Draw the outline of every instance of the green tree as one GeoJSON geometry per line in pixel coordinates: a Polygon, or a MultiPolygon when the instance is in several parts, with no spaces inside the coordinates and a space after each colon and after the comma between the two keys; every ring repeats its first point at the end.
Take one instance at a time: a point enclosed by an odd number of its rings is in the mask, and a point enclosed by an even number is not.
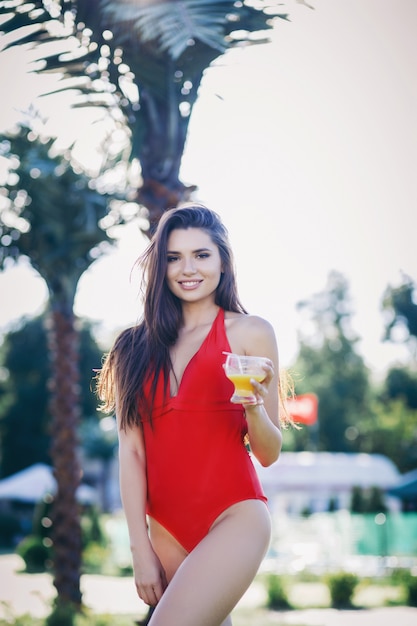
{"type": "Polygon", "coordinates": [[[53,512],[54,580],[60,602],[78,607],[81,603],[80,578],[81,554],[81,531],[76,491],[80,481],[81,473],[77,451],[77,431],[80,412],[79,340],[77,324],[73,311],[74,299],[79,278],[95,259],[102,254],[111,240],[99,225],[100,221],[108,212],[110,197],[97,190],[89,177],[73,168],[69,160],[63,156],[52,156],[53,139],[39,138],[31,128],[21,127],[14,133],[9,133],[1,143],[2,152],[9,165],[9,173],[3,187],[5,195],[0,209],[1,229],[0,270],[21,257],[28,258],[47,284],[49,293],[48,344],[49,364],[51,375],[48,386],[50,395],[49,410],[51,417],[51,454],[57,486],[53,512]]]}
{"type": "Polygon", "coordinates": [[[181,183],[179,174],[190,118],[204,73],[214,60],[229,50],[245,45],[265,43],[263,32],[271,29],[275,18],[285,18],[280,2],[273,0],[258,5],[246,0],[170,0],[150,2],[146,0],[58,0],[50,3],[45,0],[10,0],[0,2],[0,14],[4,20],[1,29],[8,35],[6,48],[22,44],[37,51],[38,64],[33,69],[38,72],[62,72],[61,90],[77,90],[79,97],[73,102],[77,106],[104,106],[129,132],[129,160],[140,163],[141,179],[137,181],[136,198],[148,220],[145,232],[151,233],[165,210],[189,198],[196,186],[181,183]]]}
{"type": "Polygon", "coordinates": [[[408,343],[411,347],[414,358],[416,358],[417,334],[417,309],[416,296],[417,298],[416,284],[408,277],[404,277],[404,281],[399,287],[394,287],[388,286],[383,297],[382,307],[387,319],[386,325],[385,340],[398,341],[395,332],[400,329],[406,333],[402,332],[400,341],[408,343]]]}
{"type": "Polygon", "coordinates": [[[390,367],[377,397],[376,418],[372,428],[362,439],[361,443],[362,447],[376,446],[393,460],[401,471],[405,472],[417,468],[417,372],[416,368],[417,328],[417,322],[416,285],[410,277],[404,276],[402,282],[398,287],[388,286],[383,296],[382,307],[385,318],[385,340],[408,345],[413,358],[408,365],[397,365],[390,367]]]}
{"type": "Polygon", "coordinates": [[[408,408],[402,400],[393,400],[388,402],[383,399],[376,397],[372,402],[368,416],[358,424],[358,434],[355,442],[357,451],[362,452],[383,454],[392,460],[401,472],[407,472],[417,467],[417,410],[408,408]]]}
{"type": "Polygon", "coordinates": [[[362,358],[356,351],[357,338],[352,332],[350,323],[352,318],[347,281],[340,273],[332,272],[329,276],[325,290],[315,295],[309,300],[299,303],[299,308],[306,313],[310,324],[310,331],[300,336],[300,349],[294,366],[296,390],[298,394],[313,392],[317,394],[319,399],[319,449],[331,451],[350,451],[355,449],[354,441],[358,425],[367,415],[369,411],[370,392],[369,373],[362,358]]]}
{"type": "MultiPolygon", "coordinates": [[[[3,477],[12,474],[38,462],[50,464],[50,419],[48,409],[48,394],[47,385],[50,378],[50,372],[47,345],[46,315],[29,320],[20,320],[19,327],[5,335],[1,350],[1,363],[3,370],[3,379],[0,383],[0,391],[8,401],[0,406],[0,472],[3,477]]],[[[82,418],[96,414],[96,404],[94,396],[90,389],[93,369],[100,363],[101,353],[92,336],[90,327],[84,323],[80,331],[80,405],[82,418]]]]}
{"type": "Polygon", "coordinates": [[[8,401],[0,409],[0,440],[1,476],[8,476],[37,462],[50,463],[49,448],[47,402],[46,384],[49,372],[46,343],[46,337],[41,320],[37,319],[29,322],[21,329],[7,335],[2,346],[2,365],[4,374],[1,389],[8,401]]]}
{"type": "Polygon", "coordinates": [[[388,371],[384,382],[384,386],[382,394],[382,400],[386,401],[398,399],[402,400],[410,409],[417,409],[417,372],[405,367],[391,367],[388,371]]]}

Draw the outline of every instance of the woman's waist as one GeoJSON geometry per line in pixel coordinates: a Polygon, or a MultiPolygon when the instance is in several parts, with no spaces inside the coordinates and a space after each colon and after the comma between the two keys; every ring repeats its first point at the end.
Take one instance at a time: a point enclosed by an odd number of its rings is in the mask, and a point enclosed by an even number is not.
{"type": "Polygon", "coordinates": [[[228,417],[235,418],[239,417],[244,419],[244,411],[242,405],[232,405],[229,400],[220,399],[218,400],[213,400],[209,403],[190,398],[184,399],[176,397],[168,398],[164,403],[154,405],[152,409],[152,415],[147,420],[145,415],[141,418],[143,422],[150,422],[163,416],[179,414],[183,416],[186,414],[191,416],[196,415],[201,415],[205,414],[209,416],[223,413],[226,420],[228,417]]]}

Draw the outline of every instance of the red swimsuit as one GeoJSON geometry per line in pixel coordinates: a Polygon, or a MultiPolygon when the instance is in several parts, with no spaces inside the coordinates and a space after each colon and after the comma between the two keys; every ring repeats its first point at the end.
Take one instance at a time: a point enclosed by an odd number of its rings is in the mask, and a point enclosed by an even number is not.
{"type": "Polygon", "coordinates": [[[147,421],[142,422],[147,462],[147,513],[169,531],[189,553],[203,539],[218,516],[231,505],[249,499],[267,500],[244,442],[247,426],[242,406],[230,403],[234,385],[225,377],[222,365],[226,361],[222,351],[231,351],[224,327],[224,312],[221,308],[206,338],[185,369],[177,395],[164,400],[163,375],[159,377],[152,418],[153,426],[147,421]]]}

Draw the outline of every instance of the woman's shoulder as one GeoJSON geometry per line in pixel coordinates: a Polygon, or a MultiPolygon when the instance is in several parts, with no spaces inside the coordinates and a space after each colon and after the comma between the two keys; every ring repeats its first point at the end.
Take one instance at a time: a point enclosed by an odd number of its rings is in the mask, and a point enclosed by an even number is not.
{"type": "Polygon", "coordinates": [[[256,315],[235,312],[229,311],[225,311],[225,319],[227,323],[231,326],[235,326],[247,330],[251,329],[255,329],[255,331],[268,331],[272,329],[272,324],[266,319],[260,316],[256,315]]]}
{"type": "Polygon", "coordinates": [[[245,349],[246,353],[250,354],[252,349],[256,351],[258,345],[270,342],[275,343],[275,332],[271,323],[263,317],[256,315],[229,312],[225,312],[225,319],[226,329],[232,344],[237,346],[239,350],[245,349]]]}

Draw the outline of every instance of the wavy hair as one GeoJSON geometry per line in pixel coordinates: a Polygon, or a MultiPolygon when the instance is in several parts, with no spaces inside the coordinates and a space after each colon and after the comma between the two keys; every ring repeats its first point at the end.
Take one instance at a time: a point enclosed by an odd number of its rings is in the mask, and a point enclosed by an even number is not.
{"type": "Polygon", "coordinates": [[[228,232],[217,213],[202,205],[188,203],[166,211],[161,218],[149,245],[136,263],[142,270],[141,292],[144,303],[143,319],[137,325],[122,332],[117,338],[112,348],[106,357],[97,378],[97,393],[102,403],[100,409],[109,413],[116,409],[116,388],[118,402],[117,409],[121,417],[121,427],[125,428],[140,424],[142,420],[150,418],[158,378],[162,371],[166,390],[171,364],[169,349],[177,340],[179,329],[183,321],[181,301],[169,289],[166,281],[167,263],[167,244],[170,233],[176,229],[198,228],[205,231],[219,250],[223,271],[214,297],[217,305],[227,311],[246,313],[238,295],[233,255],[229,241],[228,232]],[[145,398],[144,385],[148,380],[152,380],[150,402],[145,398]]]}

